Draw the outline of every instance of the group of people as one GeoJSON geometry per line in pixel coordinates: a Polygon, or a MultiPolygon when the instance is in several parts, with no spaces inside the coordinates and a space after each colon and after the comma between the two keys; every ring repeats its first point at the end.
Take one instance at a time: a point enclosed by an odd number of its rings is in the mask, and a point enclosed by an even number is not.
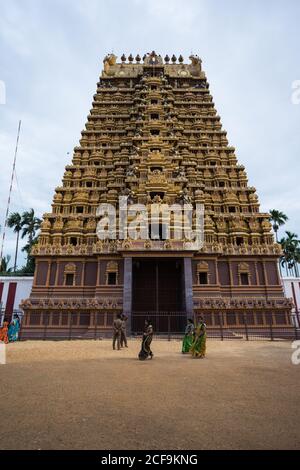
{"type": "MultiPolygon", "coordinates": [[[[125,347],[128,348],[127,337],[126,333],[128,317],[124,314],[118,314],[113,324],[113,350],[119,349],[120,350],[125,347]]],[[[153,354],[150,348],[153,336],[153,329],[152,324],[150,320],[145,320],[145,329],[143,337],[141,350],[139,356],[139,360],[146,360],[148,357],[153,358],[153,354]]]]}
{"type": "Polygon", "coordinates": [[[206,354],[206,325],[204,321],[203,317],[200,317],[197,325],[195,326],[193,318],[188,320],[188,324],[185,331],[185,335],[183,340],[182,351],[183,354],[187,354],[191,353],[193,358],[204,358],[206,354]]]}
{"type": "Polygon", "coordinates": [[[0,342],[4,342],[6,344],[18,341],[19,337],[20,328],[21,324],[20,319],[18,315],[15,315],[10,323],[8,320],[4,320],[2,328],[0,328],[0,342]]]}
{"type": "MultiPolygon", "coordinates": [[[[124,347],[128,348],[127,338],[126,334],[126,330],[128,317],[123,314],[118,314],[116,318],[113,323],[113,350],[116,350],[116,345],[118,350],[120,350],[124,347]]],[[[143,336],[141,350],[139,354],[139,360],[143,361],[149,358],[153,359],[153,353],[150,347],[153,337],[153,328],[151,320],[145,320],[145,328],[143,336]]]]}
{"type": "MultiPolygon", "coordinates": [[[[204,358],[206,354],[206,325],[202,316],[200,316],[197,325],[195,326],[193,318],[188,320],[188,324],[186,328],[182,346],[182,354],[191,354],[193,358],[204,358]]],[[[141,349],[138,357],[140,361],[144,361],[147,359],[153,359],[154,355],[151,349],[151,345],[153,338],[154,331],[151,319],[146,319],[142,341],[141,349]]],[[[116,348],[116,343],[119,351],[123,346],[128,347],[126,333],[126,324],[128,317],[123,314],[119,314],[114,322],[113,347],[114,351],[116,348]]]]}

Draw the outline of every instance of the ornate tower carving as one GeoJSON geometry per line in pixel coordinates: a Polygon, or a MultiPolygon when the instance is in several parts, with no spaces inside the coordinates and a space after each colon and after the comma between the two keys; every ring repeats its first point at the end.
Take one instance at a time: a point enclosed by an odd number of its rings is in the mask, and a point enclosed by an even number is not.
{"type": "Polygon", "coordinates": [[[124,303],[129,290],[128,260],[144,256],[156,258],[186,258],[185,241],[121,239],[119,231],[115,239],[102,241],[97,238],[96,231],[98,220],[97,209],[101,203],[109,203],[115,206],[119,222],[119,195],[127,196],[129,204],[144,204],[149,212],[153,204],[204,204],[205,212],[204,247],[188,254],[192,278],[188,281],[185,260],[180,310],[207,311],[207,325],[215,323],[213,315],[221,311],[235,313],[235,322],[239,322],[238,312],[257,311],[260,315],[254,321],[266,323],[270,315],[277,315],[278,323],[287,324],[290,305],[283,296],[277,269],[277,260],[281,249],[274,242],[268,215],[260,212],[256,188],[249,186],[244,166],[238,163],[234,148],[230,146],[215,107],[201,60],[196,56],[190,56],[190,63],[184,63],[183,57],[163,57],[153,52],[142,57],[121,56],[121,63],[113,53],[105,57],[103,70],[79,146],[75,147],[72,163],[66,167],[61,186],[56,188],[51,212],[45,214],[38,245],[34,249],[37,265],[32,296],[23,305],[27,318],[26,328],[42,327],[45,315],[60,314],[57,327],[64,328],[62,313],[76,311],[87,316],[74,320],[77,328],[94,328],[94,314],[106,316],[100,322],[105,332],[111,322],[106,315],[134,308],[134,282],[131,288],[129,304],[124,303]],[[187,299],[189,281],[193,299],[187,299]]]}

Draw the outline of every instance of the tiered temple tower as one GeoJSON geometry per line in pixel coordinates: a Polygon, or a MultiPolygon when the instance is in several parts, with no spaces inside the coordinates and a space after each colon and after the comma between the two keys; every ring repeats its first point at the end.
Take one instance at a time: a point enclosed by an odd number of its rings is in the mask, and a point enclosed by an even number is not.
{"type": "Polygon", "coordinates": [[[248,324],[265,325],[271,321],[278,326],[289,325],[290,302],[284,298],[277,266],[280,248],[274,241],[268,214],[260,213],[256,189],[249,186],[244,166],[238,163],[234,148],[230,146],[216,110],[200,60],[197,56],[190,56],[191,64],[185,64],[182,56],[163,59],[154,52],[142,58],[123,55],[119,64],[113,54],[106,57],[102,74],[79,146],[75,148],[72,164],[67,166],[61,187],[56,188],[51,213],[45,214],[38,244],[33,251],[36,261],[36,269],[31,297],[22,304],[25,313],[24,334],[40,336],[46,324],[56,337],[67,332],[75,331],[88,335],[96,328],[103,333],[110,330],[114,314],[124,311],[129,315],[129,330],[140,331],[140,318],[154,311],[157,319],[156,329],[164,332],[163,312],[174,315],[173,330],[182,331],[186,316],[204,312],[208,327],[219,325],[243,325],[246,314],[248,324]],[[114,240],[100,241],[96,234],[99,203],[109,203],[116,207],[118,220],[120,216],[118,197],[126,195],[129,204],[144,204],[149,212],[153,204],[203,204],[205,208],[204,247],[197,249],[187,244],[186,240],[163,239],[161,232],[158,239],[120,239],[120,232],[114,240]]]}

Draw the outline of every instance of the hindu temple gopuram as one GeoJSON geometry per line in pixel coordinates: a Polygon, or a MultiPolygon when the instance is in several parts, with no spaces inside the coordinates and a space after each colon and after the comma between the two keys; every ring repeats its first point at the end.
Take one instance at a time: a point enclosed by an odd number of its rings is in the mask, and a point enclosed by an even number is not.
{"type": "Polygon", "coordinates": [[[163,57],[153,52],[142,57],[122,56],[120,61],[112,54],[105,57],[103,70],[79,146],[75,148],[72,163],[66,167],[61,186],[56,187],[51,212],[44,215],[39,241],[33,252],[36,262],[36,268],[31,296],[21,304],[25,314],[23,334],[42,336],[45,325],[54,337],[67,334],[93,335],[95,329],[102,334],[110,332],[114,316],[122,312],[128,314],[128,332],[140,332],[143,317],[154,315],[155,331],[182,331],[187,317],[202,313],[209,329],[220,324],[238,326],[244,324],[246,315],[248,325],[268,325],[271,318],[275,326],[290,325],[290,301],[284,298],[278,269],[279,247],[274,241],[268,214],[261,213],[255,187],[249,186],[244,166],[238,162],[234,148],[230,146],[215,107],[201,61],[197,56],[191,56],[188,64],[180,57],[163,57]],[[156,238],[147,237],[136,239],[121,237],[118,230],[115,238],[100,239],[97,234],[99,204],[110,204],[116,208],[116,218],[120,219],[119,196],[127,197],[128,205],[142,204],[150,213],[152,205],[204,205],[204,243],[198,246],[189,242],[184,235],[180,241],[164,236],[161,223],[156,238]]]}

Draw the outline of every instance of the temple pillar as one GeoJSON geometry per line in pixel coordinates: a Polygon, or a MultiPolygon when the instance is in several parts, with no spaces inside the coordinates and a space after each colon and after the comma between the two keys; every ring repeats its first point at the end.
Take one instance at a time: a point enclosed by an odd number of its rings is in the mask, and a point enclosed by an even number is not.
{"type": "Polygon", "coordinates": [[[124,258],[124,277],[123,300],[123,313],[128,317],[127,326],[127,330],[130,335],[131,333],[131,326],[132,304],[132,289],[133,267],[132,258],[124,258]]]}
{"type": "Polygon", "coordinates": [[[187,317],[193,317],[193,286],[192,265],[192,260],[189,256],[189,258],[184,258],[184,279],[185,301],[185,305],[187,317]]]}

